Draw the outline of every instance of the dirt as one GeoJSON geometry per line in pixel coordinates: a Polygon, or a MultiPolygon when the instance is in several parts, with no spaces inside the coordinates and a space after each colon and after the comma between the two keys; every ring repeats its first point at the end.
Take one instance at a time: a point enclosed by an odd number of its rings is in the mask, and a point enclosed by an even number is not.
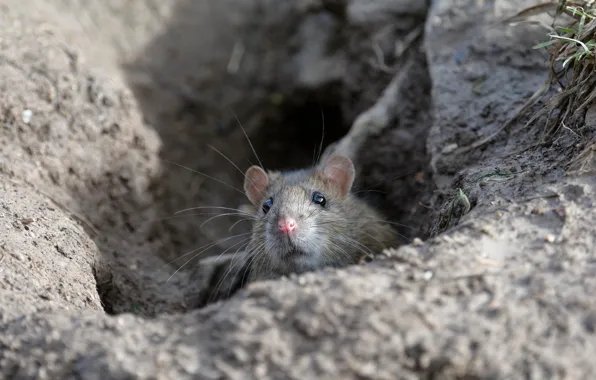
{"type": "Polygon", "coordinates": [[[545,120],[526,125],[530,112],[501,129],[547,78],[547,56],[532,46],[546,38],[544,31],[531,24],[505,26],[494,22],[532,3],[509,0],[375,1],[155,1],[1,0],[0,5],[0,327],[0,369],[3,378],[274,379],[300,378],[401,379],[590,379],[595,373],[596,293],[595,176],[567,171],[593,134],[580,135],[563,128],[550,145],[535,146],[545,120]],[[221,217],[202,225],[219,210],[193,210],[190,216],[173,214],[191,207],[236,207],[247,202],[241,192],[242,170],[257,161],[237,121],[241,122],[265,165],[275,169],[309,165],[325,127],[325,145],[342,137],[361,113],[377,103],[394,76],[405,77],[393,101],[388,125],[363,145],[357,154],[359,193],[386,213],[399,227],[405,245],[381,253],[374,262],[342,269],[330,269],[236,288],[241,258],[231,234],[247,233],[249,225],[233,217],[221,217]],[[210,249],[198,256],[186,253],[211,243],[210,249]],[[208,145],[220,150],[239,170],[208,145]],[[233,52],[243,51],[241,59],[235,61],[233,52]],[[210,181],[195,170],[219,179],[210,181]]]}

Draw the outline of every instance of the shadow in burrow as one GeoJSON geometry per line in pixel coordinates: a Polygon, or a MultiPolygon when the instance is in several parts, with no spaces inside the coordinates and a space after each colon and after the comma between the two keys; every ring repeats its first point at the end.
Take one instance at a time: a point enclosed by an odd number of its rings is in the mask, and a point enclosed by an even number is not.
{"type": "MultiPolygon", "coordinates": [[[[292,27],[281,28],[280,24],[263,22],[264,26],[257,25],[264,11],[258,8],[238,9],[234,15],[226,2],[187,2],[177,5],[167,28],[150,42],[134,61],[126,65],[125,72],[147,123],[155,128],[162,141],[163,173],[153,186],[156,213],[161,217],[172,217],[177,211],[193,207],[237,207],[248,202],[242,192],[243,172],[249,165],[257,162],[239,124],[246,130],[261,162],[269,169],[292,169],[311,165],[325,127],[324,146],[344,136],[358,111],[364,111],[382,91],[395,73],[367,67],[368,59],[351,56],[357,63],[353,65],[366,74],[359,85],[366,98],[340,80],[332,80],[318,87],[306,88],[284,81],[288,75],[275,66],[292,55],[291,32],[306,16],[294,17],[297,11],[290,8],[280,16],[281,23],[292,23],[292,27]],[[232,75],[228,69],[232,56],[241,39],[245,49],[242,67],[232,75]],[[237,16],[243,12],[251,12],[256,17],[246,17],[249,21],[239,22],[237,16]],[[200,175],[196,171],[218,179],[226,185],[200,175]],[[265,34],[272,36],[263,41],[258,40],[265,34]],[[221,150],[224,157],[208,146],[221,150]],[[283,32],[270,34],[277,27],[283,32]]],[[[427,209],[420,205],[430,185],[425,148],[428,121],[430,85],[423,54],[418,54],[421,63],[407,90],[420,96],[405,107],[403,115],[397,115],[385,133],[367,144],[361,153],[362,174],[356,185],[360,195],[368,198],[398,224],[405,243],[415,236],[422,236],[427,209]]],[[[170,272],[184,264],[184,270],[195,268],[198,259],[234,248],[237,241],[225,239],[230,236],[229,229],[234,225],[233,233],[241,234],[249,232],[249,222],[237,224],[238,218],[224,216],[200,225],[213,215],[192,215],[163,221],[139,234],[138,244],[148,244],[162,261],[173,262],[170,272]],[[180,256],[202,245],[219,242],[190,262],[180,256]],[[146,242],[141,242],[143,234],[148,237],[146,242]]],[[[97,285],[105,305],[126,303],[127,291],[108,280],[97,285]]],[[[198,307],[206,303],[204,292],[197,299],[187,298],[180,302],[180,309],[198,307]]],[[[170,288],[192,293],[192,277],[188,283],[172,281],[170,288]]],[[[344,33],[339,31],[331,44],[347,43],[344,33]]],[[[143,292],[133,277],[129,277],[129,288],[136,288],[137,295],[143,292]]],[[[178,308],[165,305],[159,310],[178,308]]]]}

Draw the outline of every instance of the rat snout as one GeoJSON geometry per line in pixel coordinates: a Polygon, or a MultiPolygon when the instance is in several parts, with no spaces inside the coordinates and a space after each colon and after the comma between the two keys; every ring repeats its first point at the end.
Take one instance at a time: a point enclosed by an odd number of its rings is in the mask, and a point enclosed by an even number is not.
{"type": "Polygon", "coordinates": [[[278,221],[278,228],[280,232],[289,234],[295,232],[297,227],[297,224],[295,219],[290,217],[280,217],[278,221]]]}

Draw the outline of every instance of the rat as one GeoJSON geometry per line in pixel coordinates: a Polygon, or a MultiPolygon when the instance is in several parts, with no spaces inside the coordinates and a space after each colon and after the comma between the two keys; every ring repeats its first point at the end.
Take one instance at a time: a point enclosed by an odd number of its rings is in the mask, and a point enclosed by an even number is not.
{"type": "Polygon", "coordinates": [[[293,273],[297,274],[329,267],[343,267],[357,263],[396,243],[396,232],[381,215],[352,192],[355,175],[355,166],[349,157],[337,154],[327,158],[321,163],[311,168],[286,171],[266,171],[260,166],[251,166],[245,173],[244,192],[254,207],[254,217],[251,238],[246,250],[249,270],[248,282],[274,278],[293,273]]]}

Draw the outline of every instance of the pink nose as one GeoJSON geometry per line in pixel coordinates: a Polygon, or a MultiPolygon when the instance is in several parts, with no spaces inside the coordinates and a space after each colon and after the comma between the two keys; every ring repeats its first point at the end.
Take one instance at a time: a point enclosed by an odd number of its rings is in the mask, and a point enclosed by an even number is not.
{"type": "Polygon", "coordinates": [[[295,231],[295,230],[297,226],[295,220],[292,218],[280,218],[278,222],[278,226],[280,231],[282,232],[289,233],[295,231]]]}

